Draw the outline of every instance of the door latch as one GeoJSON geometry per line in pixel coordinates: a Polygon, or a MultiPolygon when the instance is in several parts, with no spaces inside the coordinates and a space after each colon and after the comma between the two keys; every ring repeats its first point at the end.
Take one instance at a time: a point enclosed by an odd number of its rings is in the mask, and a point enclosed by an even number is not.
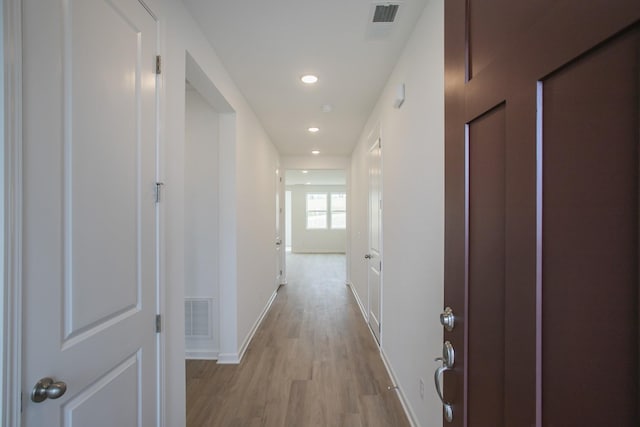
{"type": "Polygon", "coordinates": [[[444,312],[440,314],[440,322],[443,327],[448,331],[452,331],[455,325],[455,317],[451,308],[452,307],[445,307],[444,312]]]}

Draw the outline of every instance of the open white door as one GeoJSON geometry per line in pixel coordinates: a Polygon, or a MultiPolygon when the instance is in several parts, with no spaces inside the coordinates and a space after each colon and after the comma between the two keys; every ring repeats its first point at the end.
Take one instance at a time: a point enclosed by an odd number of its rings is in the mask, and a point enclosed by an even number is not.
{"type": "Polygon", "coordinates": [[[157,426],[157,360],[155,323],[157,286],[156,267],[156,80],[157,28],[155,19],[138,0],[103,0],[57,1],[23,0],[24,199],[23,238],[23,427],[70,427],[157,426]],[[66,392],[54,400],[64,390],[57,384],[42,383],[32,401],[32,391],[39,380],[49,377],[66,384],[66,392]]]}
{"type": "Polygon", "coordinates": [[[369,181],[369,247],[368,254],[364,256],[368,261],[369,316],[369,325],[379,343],[380,341],[381,315],[381,270],[382,266],[381,249],[382,206],[381,199],[382,160],[381,155],[381,145],[380,138],[377,138],[375,142],[370,148],[368,157],[369,181]]]}
{"type": "Polygon", "coordinates": [[[276,169],[276,183],[275,206],[276,221],[275,226],[276,267],[276,287],[284,283],[284,269],[283,264],[284,254],[282,234],[283,212],[283,174],[280,169],[276,169]]]}

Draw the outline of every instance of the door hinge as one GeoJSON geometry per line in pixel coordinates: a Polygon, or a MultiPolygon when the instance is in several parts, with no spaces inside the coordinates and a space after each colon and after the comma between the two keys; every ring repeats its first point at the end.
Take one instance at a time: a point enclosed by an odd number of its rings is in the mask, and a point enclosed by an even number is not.
{"type": "Polygon", "coordinates": [[[21,392],[20,395],[20,413],[23,413],[23,406],[24,392],[21,392]]]}
{"type": "Polygon", "coordinates": [[[381,148],[382,147],[381,142],[381,138],[379,138],[378,141],[378,147],[381,148]]]}
{"type": "Polygon", "coordinates": [[[283,272],[284,271],[280,270],[279,271],[280,276],[282,276],[283,272]]]}
{"type": "Polygon", "coordinates": [[[155,194],[155,203],[160,203],[161,199],[161,195],[162,187],[164,184],[163,182],[156,182],[155,185],[156,185],[155,194]]]}
{"type": "Polygon", "coordinates": [[[161,315],[159,314],[157,314],[155,318],[155,329],[156,333],[160,333],[162,330],[162,324],[161,315]]]}
{"type": "Polygon", "coordinates": [[[382,264],[380,260],[379,262],[379,270],[381,273],[382,269],[382,264]]]}
{"type": "Polygon", "coordinates": [[[162,56],[158,55],[156,57],[156,74],[161,74],[161,57],[162,56]]]}

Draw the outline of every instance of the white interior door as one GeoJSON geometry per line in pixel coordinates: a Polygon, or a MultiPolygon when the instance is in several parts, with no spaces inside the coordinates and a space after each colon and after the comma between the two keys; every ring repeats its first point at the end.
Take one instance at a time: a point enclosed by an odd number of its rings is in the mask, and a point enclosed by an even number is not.
{"type": "Polygon", "coordinates": [[[382,266],[381,249],[382,206],[381,197],[381,178],[382,168],[381,147],[380,138],[378,138],[369,150],[369,160],[368,164],[369,174],[369,248],[367,256],[368,262],[369,315],[369,324],[379,343],[380,340],[381,316],[381,270],[382,266]]]}
{"type": "Polygon", "coordinates": [[[283,174],[278,168],[276,175],[275,213],[276,215],[275,233],[276,235],[275,239],[276,255],[276,286],[278,286],[284,282],[283,271],[284,270],[283,263],[283,255],[284,251],[283,249],[282,228],[283,208],[282,204],[283,174]]]}
{"type": "Polygon", "coordinates": [[[97,0],[63,1],[23,0],[24,199],[23,236],[23,425],[27,427],[70,427],[157,426],[157,359],[155,325],[157,287],[155,178],[156,174],[156,21],[137,0],[97,0]],[[45,376],[66,383],[66,392],[55,400],[56,384],[40,392],[51,397],[36,404],[30,397],[35,384],[45,376]]]}

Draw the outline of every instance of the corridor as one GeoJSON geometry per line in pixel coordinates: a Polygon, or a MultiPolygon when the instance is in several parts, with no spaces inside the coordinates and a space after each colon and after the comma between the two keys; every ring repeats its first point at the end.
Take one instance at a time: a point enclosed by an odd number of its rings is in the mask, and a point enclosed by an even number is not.
{"type": "Polygon", "coordinates": [[[187,427],[316,426],[361,426],[400,427],[409,425],[395,391],[388,388],[391,384],[374,340],[349,289],[345,284],[345,255],[311,255],[287,254],[288,284],[280,288],[278,295],[250,345],[240,365],[218,365],[213,361],[187,361],[187,427]]]}

